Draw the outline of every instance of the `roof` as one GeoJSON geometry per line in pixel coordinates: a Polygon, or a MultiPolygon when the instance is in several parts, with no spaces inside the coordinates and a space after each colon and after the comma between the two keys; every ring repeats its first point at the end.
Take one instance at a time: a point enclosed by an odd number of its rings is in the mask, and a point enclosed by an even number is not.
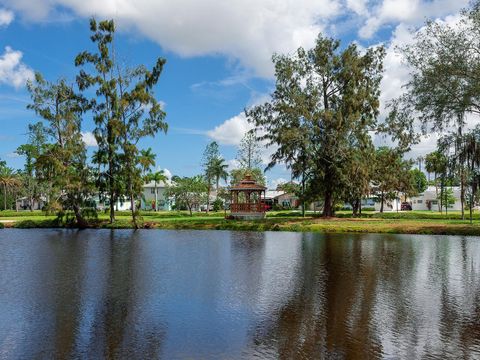
{"type": "MultiPolygon", "coordinates": [[[[150,182],[144,184],[143,187],[144,188],[155,188],[155,183],[154,181],[150,181],[150,182]]],[[[163,188],[167,186],[168,184],[162,181],[160,181],[156,183],[156,187],[159,188],[163,188]]]]}
{"type": "Polygon", "coordinates": [[[250,190],[265,191],[267,188],[264,186],[256,183],[256,182],[252,177],[250,174],[247,174],[243,180],[241,180],[239,184],[231,187],[228,189],[231,191],[243,191],[250,190]]]}

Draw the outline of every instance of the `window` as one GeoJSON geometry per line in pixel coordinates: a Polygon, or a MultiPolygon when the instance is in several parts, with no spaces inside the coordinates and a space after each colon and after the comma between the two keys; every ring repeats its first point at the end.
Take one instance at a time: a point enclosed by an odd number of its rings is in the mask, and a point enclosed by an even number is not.
{"type": "Polygon", "coordinates": [[[436,200],[432,200],[432,205],[438,205],[438,201],[436,200]]]}
{"type": "Polygon", "coordinates": [[[422,204],[423,202],[423,200],[419,200],[418,199],[417,204],[422,204]]]}
{"type": "Polygon", "coordinates": [[[151,188],[151,194],[155,194],[155,189],[153,188],[151,188]]]}

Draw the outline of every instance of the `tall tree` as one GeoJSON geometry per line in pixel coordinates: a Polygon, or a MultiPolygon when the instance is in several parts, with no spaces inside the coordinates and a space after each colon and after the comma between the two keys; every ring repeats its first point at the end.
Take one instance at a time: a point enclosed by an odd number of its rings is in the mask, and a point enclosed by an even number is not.
{"type": "Polygon", "coordinates": [[[73,209],[78,227],[86,227],[87,223],[82,214],[82,207],[92,192],[89,169],[86,162],[86,148],[82,138],[81,127],[81,117],[87,105],[84,99],[76,93],[74,88],[62,79],[54,83],[47,81],[37,72],[34,80],[27,84],[33,102],[27,107],[41,117],[46,126],[39,126],[37,130],[43,132],[43,136],[46,142],[42,153],[37,156],[35,162],[36,172],[45,176],[39,178],[51,184],[50,205],[57,202],[62,209],[73,209]]]}
{"type": "Polygon", "coordinates": [[[345,187],[344,176],[346,161],[352,148],[365,148],[372,145],[369,131],[376,130],[380,91],[379,87],[383,72],[382,62],[385,52],[383,47],[371,48],[362,53],[354,43],[342,49],[339,42],[319,35],[313,50],[305,50],[301,47],[293,56],[281,55],[274,56],[276,87],[271,101],[247,111],[248,117],[265,137],[269,145],[277,145],[277,150],[271,160],[278,162],[295,163],[300,172],[309,173],[309,187],[317,194],[321,194],[324,202],[323,216],[332,216],[334,212],[334,203],[342,194],[345,187]],[[310,162],[309,166],[302,166],[301,162],[310,162]],[[293,140],[296,146],[285,145],[293,140]]]}
{"type": "Polygon", "coordinates": [[[261,148],[256,135],[254,131],[248,131],[244,136],[240,142],[236,158],[239,163],[241,168],[247,169],[251,170],[255,168],[259,168],[261,164],[260,149],[261,148]]]}
{"type": "Polygon", "coordinates": [[[400,49],[411,71],[411,78],[404,86],[406,92],[400,97],[390,103],[392,118],[402,119],[412,130],[417,119],[421,122],[423,132],[436,132],[441,133],[453,125],[459,136],[464,129],[466,116],[480,113],[480,1],[473,1],[471,9],[462,11],[458,22],[451,24],[447,22],[433,21],[428,21],[423,28],[415,33],[413,42],[400,49]]]}
{"type": "Polygon", "coordinates": [[[116,55],[114,51],[114,40],[115,26],[113,20],[107,20],[97,23],[93,18],[90,22],[91,39],[97,46],[97,53],[86,51],[79,54],[75,60],[75,65],[83,67],[77,77],[77,83],[82,91],[92,87],[96,87],[96,97],[91,100],[96,128],[94,133],[99,147],[98,151],[106,154],[106,180],[105,187],[109,195],[110,205],[110,222],[115,222],[114,204],[121,195],[127,195],[130,199],[133,222],[137,228],[135,200],[141,190],[142,183],[138,160],[139,151],[138,142],[146,136],[153,136],[160,131],[167,132],[167,125],[164,120],[165,114],[159,102],[154,97],[153,90],[158,81],[166,61],[162,58],[158,58],[153,68],[149,70],[143,66],[132,68],[123,68],[116,59],[116,55]],[[91,74],[84,69],[87,65],[91,65],[91,74]]]}
{"type": "Polygon", "coordinates": [[[215,178],[214,170],[213,165],[216,160],[217,159],[221,158],[218,144],[214,141],[207,145],[204,151],[202,164],[204,171],[204,176],[207,186],[207,214],[210,209],[210,197],[212,184],[215,178]]]}
{"type": "Polygon", "coordinates": [[[21,185],[21,181],[16,173],[13,169],[8,167],[3,162],[0,165],[0,184],[3,189],[3,210],[8,210],[8,205],[7,198],[8,192],[20,187],[21,185]]]}
{"type": "MultiPolygon", "coordinates": [[[[446,172],[446,166],[447,162],[445,157],[442,153],[438,151],[434,151],[426,155],[425,160],[425,167],[428,172],[434,174],[434,178],[433,180],[435,185],[436,193],[436,197],[439,198],[439,191],[441,175],[446,172]]],[[[441,201],[438,204],[438,210],[441,211],[441,201]]]]}
{"type": "Polygon", "coordinates": [[[144,176],[147,175],[148,171],[153,167],[155,166],[155,162],[156,154],[154,153],[153,152],[151,148],[147,148],[149,149],[144,149],[140,150],[140,154],[138,160],[144,176]]]}
{"type": "Polygon", "coordinates": [[[223,158],[220,157],[218,158],[213,159],[210,165],[210,172],[213,177],[215,181],[216,198],[218,199],[218,196],[220,180],[224,180],[226,183],[228,176],[228,165],[223,158]]]}

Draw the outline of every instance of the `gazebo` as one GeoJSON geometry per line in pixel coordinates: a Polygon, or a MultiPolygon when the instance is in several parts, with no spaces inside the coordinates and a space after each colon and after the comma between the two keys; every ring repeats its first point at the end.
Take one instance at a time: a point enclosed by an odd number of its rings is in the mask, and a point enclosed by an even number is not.
{"type": "Polygon", "coordinates": [[[237,185],[230,187],[231,201],[230,209],[231,211],[231,216],[236,219],[250,220],[251,219],[260,219],[265,217],[265,205],[262,200],[265,198],[266,187],[256,183],[250,174],[247,174],[243,180],[237,185]]]}

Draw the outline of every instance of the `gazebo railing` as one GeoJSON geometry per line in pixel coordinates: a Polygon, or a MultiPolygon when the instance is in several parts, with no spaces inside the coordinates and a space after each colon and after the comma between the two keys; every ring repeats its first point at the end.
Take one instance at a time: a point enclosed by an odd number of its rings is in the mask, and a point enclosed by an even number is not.
{"type": "Polygon", "coordinates": [[[264,212],[265,210],[265,206],[261,203],[234,203],[232,204],[231,205],[231,212],[233,212],[242,213],[240,212],[246,213],[257,212],[255,213],[264,212]]]}

